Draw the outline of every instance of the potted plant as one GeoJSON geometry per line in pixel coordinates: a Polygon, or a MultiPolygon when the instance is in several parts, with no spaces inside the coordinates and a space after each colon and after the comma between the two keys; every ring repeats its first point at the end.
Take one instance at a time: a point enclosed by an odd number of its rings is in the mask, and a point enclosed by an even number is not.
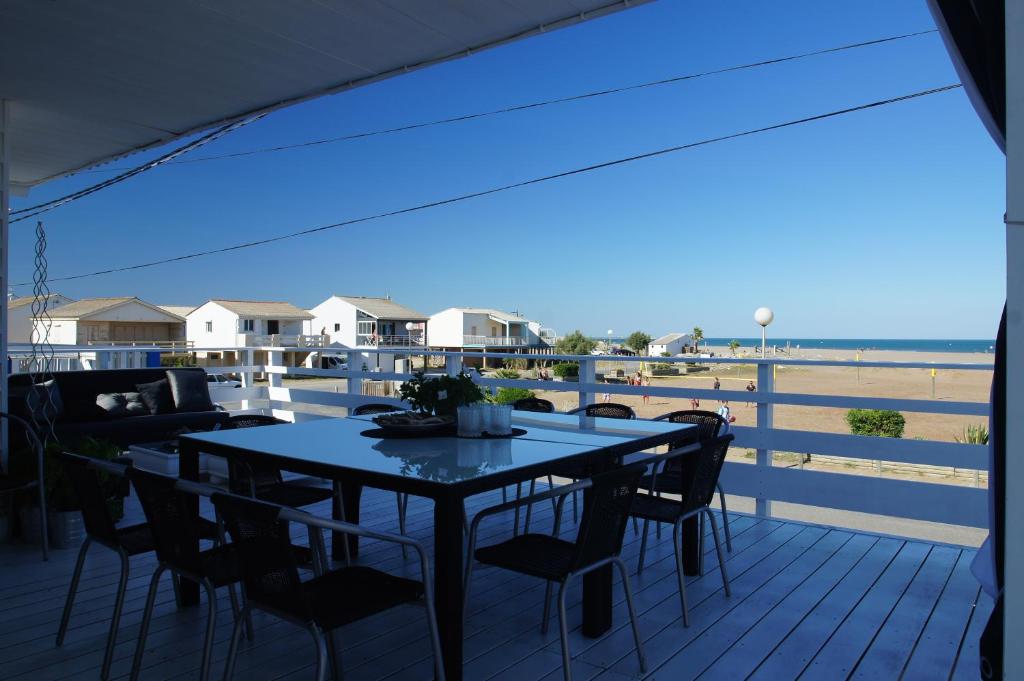
{"type": "Polygon", "coordinates": [[[484,400],[484,394],[480,387],[476,385],[468,374],[461,372],[455,376],[443,375],[439,377],[427,378],[423,372],[417,372],[412,379],[403,383],[399,390],[400,397],[411,405],[413,409],[423,414],[431,414],[439,416],[455,416],[458,407],[476,403],[484,400]]]}
{"type": "Polygon", "coordinates": [[[579,378],[579,364],[575,362],[564,362],[553,365],[552,370],[556,381],[574,382],[578,382],[579,378]]]}

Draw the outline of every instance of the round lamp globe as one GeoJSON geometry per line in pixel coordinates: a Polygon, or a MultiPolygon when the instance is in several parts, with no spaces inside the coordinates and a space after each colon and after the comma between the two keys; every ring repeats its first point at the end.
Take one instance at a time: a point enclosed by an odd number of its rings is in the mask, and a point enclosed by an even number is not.
{"type": "Polygon", "coordinates": [[[772,310],[767,307],[759,307],[754,313],[754,319],[759,326],[765,327],[773,321],[774,315],[772,310]]]}
{"type": "Polygon", "coordinates": [[[404,325],[407,331],[412,331],[417,326],[412,322],[408,322],[404,325]]]}

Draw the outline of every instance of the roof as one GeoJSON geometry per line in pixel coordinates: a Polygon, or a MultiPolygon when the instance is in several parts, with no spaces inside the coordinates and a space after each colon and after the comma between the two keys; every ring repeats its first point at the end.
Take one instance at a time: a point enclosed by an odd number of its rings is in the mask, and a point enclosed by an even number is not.
{"type": "Polygon", "coordinates": [[[313,319],[313,315],[309,312],[287,302],[271,301],[247,301],[214,299],[210,301],[242,317],[255,317],[277,319],[313,319]]]}
{"type": "Polygon", "coordinates": [[[465,314],[483,314],[493,318],[498,321],[505,322],[526,323],[532,320],[510,313],[491,308],[460,307],[450,308],[451,309],[457,310],[465,314]]]}
{"type": "Polygon", "coordinates": [[[428,319],[426,315],[396,303],[389,298],[336,295],[332,297],[345,301],[367,314],[380,320],[397,320],[424,321],[428,319]]]}
{"type": "Polygon", "coordinates": [[[49,317],[56,319],[79,319],[100,313],[128,303],[136,303],[166,315],[174,317],[180,321],[184,321],[183,317],[146,302],[136,297],[107,297],[105,298],[92,298],[75,301],[49,311],[49,317]]]}
{"type": "Polygon", "coordinates": [[[158,305],[159,308],[170,313],[184,318],[192,311],[197,308],[196,306],[190,305],[158,305]]]}
{"type": "MultiPolygon", "coordinates": [[[[24,296],[8,300],[8,310],[14,310],[31,304],[35,300],[35,296],[24,296]]],[[[71,299],[59,293],[50,293],[46,298],[63,298],[70,301],[71,299]]]]}
{"type": "Polygon", "coordinates": [[[669,333],[650,342],[651,345],[667,345],[680,339],[688,336],[691,334],[677,333],[669,333]]]}
{"type": "Polygon", "coordinates": [[[0,100],[9,100],[12,184],[27,186],[246,117],[381,80],[509,42],[611,13],[646,0],[392,0],[386,3],[297,0],[288,3],[265,0],[225,3],[140,0],[58,3],[35,0],[7,0],[0,14],[0,100]]]}

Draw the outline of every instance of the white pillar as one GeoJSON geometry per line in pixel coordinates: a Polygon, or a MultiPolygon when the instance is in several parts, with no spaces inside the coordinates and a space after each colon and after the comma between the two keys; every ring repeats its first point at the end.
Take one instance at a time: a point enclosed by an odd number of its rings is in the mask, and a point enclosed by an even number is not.
{"type": "MultiPolygon", "coordinates": [[[[268,369],[272,367],[278,368],[284,366],[283,357],[283,352],[273,350],[267,352],[268,369]]],[[[270,373],[268,370],[268,385],[271,387],[282,387],[283,383],[283,375],[280,373],[270,373]]]]}
{"type": "MultiPolygon", "coordinates": [[[[251,367],[253,363],[253,354],[251,350],[243,349],[236,353],[236,360],[242,367],[251,367]]],[[[243,370],[240,374],[241,389],[247,389],[253,387],[253,372],[250,370],[243,370]]],[[[251,401],[247,399],[241,401],[240,409],[247,410],[251,408],[251,401]]]]}
{"type": "MultiPolygon", "coordinates": [[[[755,398],[758,393],[774,393],[774,365],[761,360],[757,365],[757,393],[750,395],[755,398]]],[[[758,439],[762,441],[773,427],[773,404],[760,402],[756,405],[757,417],[756,425],[758,432],[758,439]]],[[[771,500],[763,495],[767,486],[762,484],[759,488],[755,503],[755,511],[757,516],[766,517],[771,517],[771,500]]],[[[756,451],[756,465],[764,469],[772,466],[772,451],[759,447],[756,451]]]]}
{"type": "MultiPolygon", "coordinates": [[[[8,271],[10,176],[9,156],[10,152],[9,137],[7,133],[9,109],[8,101],[0,99],[0,411],[8,412],[8,301],[7,297],[9,284],[8,271]]],[[[0,468],[7,470],[8,445],[7,436],[7,420],[3,418],[0,422],[0,468]]]]}
{"type": "MultiPolygon", "coordinates": [[[[593,384],[596,380],[596,360],[588,358],[580,360],[578,381],[582,384],[593,384]]],[[[596,402],[596,393],[585,390],[581,387],[578,392],[578,406],[583,407],[596,402]]]]}
{"type": "Polygon", "coordinates": [[[1006,83],[1007,114],[1006,119],[1006,193],[1007,321],[1006,388],[1007,392],[1005,488],[1007,492],[1005,504],[1004,613],[1004,679],[1024,679],[1024,647],[1019,644],[1020,632],[1024,631],[1024,496],[1018,492],[1024,488],[1024,403],[1024,3],[1008,0],[1005,5],[1006,83]]]}

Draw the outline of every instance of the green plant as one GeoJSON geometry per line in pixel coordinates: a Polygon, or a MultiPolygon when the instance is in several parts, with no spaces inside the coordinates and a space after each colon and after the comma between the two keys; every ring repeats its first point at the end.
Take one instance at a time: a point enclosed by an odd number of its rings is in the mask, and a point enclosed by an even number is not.
{"type": "Polygon", "coordinates": [[[692,331],[692,336],[695,348],[699,346],[700,342],[704,339],[704,333],[701,327],[695,326],[692,331]]]}
{"type": "Polygon", "coordinates": [[[670,363],[657,362],[659,363],[654,363],[650,366],[653,370],[662,371],[668,371],[672,369],[673,365],[670,363]]]}
{"type": "Polygon", "coordinates": [[[671,355],[671,353],[667,352],[661,352],[660,355],[662,357],[670,357],[671,355]]]}
{"type": "Polygon", "coordinates": [[[442,415],[453,415],[458,407],[482,401],[485,397],[481,388],[474,383],[468,374],[461,372],[455,376],[443,375],[436,378],[426,378],[422,372],[417,372],[412,379],[403,383],[399,390],[400,397],[415,409],[423,413],[442,415]]]}
{"type": "Polygon", "coordinates": [[[552,373],[556,376],[564,378],[569,377],[579,377],[579,364],[574,362],[564,362],[555,364],[552,368],[552,373]]]}
{"type": "Polygon", "coordinates": [[[503,364],[504,368],[519,371],[525,371],[528,367],[528,359],[504,359],[503,364]]]}
{"type": "Polygon", "coordinates": [[[519,400],[534,397],[534,392],[527,389],[502,387],[497,390],[497,392],[490,401],[497,404],[512,404],[519,400]]]}
{"type": "Polygon", "coordinates": [[[196,366],[195,358],[191,355],[162,355],[160,359],[160,365],[163,367],[187,367],[196,366]]]}
{"type": "Polygon", "coordinates": [[[954,435],[954,440],[959,443],[968,444],[974,444],[987,445],[989,440],[989,432],[985,425],[979,424],[977,425],[969,425],[964,428],[961,435],[954,435]]]}
{"type": "MultiPolygon", "coordinates": [[[[60,512],[80,510],[78,496],[59,459],[59,455],[65,448],[57,443],[48,443],[44,451],[44,476],[47,506],[51,510],[60,512]]],[[[108,441],[91,438],[85,438],[75,444],[74,453],[90,458],[108,461],[113,460],[122,455],[122,447],[108,441]]],[[[12,452],[10,465],[12,471],[21,477],[32,479],[37,478],[36,452],[30,448],[22,448],[12,452]]],[[[99,472],[101,483],[108,492],[108,503],[113,517],[118,520],[123,514],[123,500],[118,493],[119,479],[107,473],[99,472]]]]}
{"type": "Polygon", "coordinates": [[[580,330],[575,331],[563,337],[557,341],[555,348],[558,354],[577,355],[588,355],[597,345],[595,341],[584,336],[580,330]]]}
{"type": "Polygon", "coordinates": [[[646,354],[649,345],[652,339],[651,336],[641,331],[635,331],[625,340],[625,345],[636,352],[638,354],[646,354]]]}
{"type": "Polygon", "coordinates": [[[901,413],[891,410],[865,409],[850,409],[845,416],[852,434],[896,438],[902,438],[905,426],[905,419],[901,413]]]}
{"type": "Polygon", "coordinates": [[[514,369],[506,368],[495,370],[494,375],[496,378],[509,379],[520,379],[520,373],[514,369]]]}
{"type": "Polygon", "coordinates": [[[735,355],[736,351],[741,345],[739,341],[735,339],[729,341],[728,346],[732,354],[735,355]]]}

